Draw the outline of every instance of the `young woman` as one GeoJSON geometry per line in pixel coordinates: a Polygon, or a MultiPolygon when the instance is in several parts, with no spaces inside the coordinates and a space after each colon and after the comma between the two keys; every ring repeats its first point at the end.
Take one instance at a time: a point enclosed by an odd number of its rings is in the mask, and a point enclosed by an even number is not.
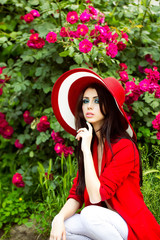
{"type": "Polygon", "coordinates": [[[140,186],[142,181],[141,166],[139,154],[136,143],[136,136],[132,127],[122,107],[124,102],[125,95],[121,84],[114,78],[109,78],[103,79],[91,70],[81,68],[68,71],[59,78],[53,87],[52,96],[52,104],[53,110],[57,119],[65,130],[76,136],[78,143],[78,171],[67,200],[60,212],[54,218],[50,235],[50,240],[118,240],[122,239],[129,240],[143,240],[160,239],[160,226],[146,206],[140,191],[140,186]],[[81,208],[84,203],[84,207],[78,215],[77,210],[81,208]]]}

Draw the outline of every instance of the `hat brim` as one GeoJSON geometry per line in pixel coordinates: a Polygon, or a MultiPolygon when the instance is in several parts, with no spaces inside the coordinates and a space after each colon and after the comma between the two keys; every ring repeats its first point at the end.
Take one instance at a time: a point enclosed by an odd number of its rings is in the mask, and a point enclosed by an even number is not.
{"type": "MultiPolygon", "coordinates": [[[[126,120],[128,124],[128,129],[126,129],[130,136],[135,138],[136,140],[136,135],[121,105],[122,103],[123,105],[124,98],[120,104],[114,96],[114,94],[112,90],[114,86],[114,83],[112,84],[116,79],[112,78],[102,79],[99,75],[95,73],[91,70],[89,69],[79,68],[77,69],[73,69],[68,71],[60,76],[55,83],[53,87],[52,93],[51,100],[53,111],[58,121],[64,129],[65,130],[69,133],[75,136],[76,136],[75,118],[74,113],[75,115],[75,110],[78,98],[81,92],[88,86],[92,83],[97,83],[101,84],[108,89],[114,98],[116,102],[117,106],[122,114],[126,120]],[[107,85],[107,82],[109,82],[109,85],[107,85]]],[[[116,90],[119,93],[123,92],[118,90],[123,89],[119,82],[118,87],[120,88],[116,90]]]]}

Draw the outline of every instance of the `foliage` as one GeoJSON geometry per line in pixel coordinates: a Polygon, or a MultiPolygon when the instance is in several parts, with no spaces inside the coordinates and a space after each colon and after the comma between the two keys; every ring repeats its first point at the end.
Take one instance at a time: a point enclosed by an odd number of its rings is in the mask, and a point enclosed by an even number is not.
{"type": "Polygon", "coordinates": [[[38,227],[41,234],[48,231],[51,219],[61,207],[65,201],[76,169],[75,164],[75,155],[66,157],[66,147],[72,152],[69,146],[75,148],[76,144],[74,137],[65,132],[56,120],[51,107],[51,93],[54,83],[61,74],[70,69],[80,67],[92,69],[103,77],[113,76],[120,80],[126,91],[125,109],[137,134],[138,143],[143,157],[144,179],[144,194],[146,202],[152,210],[150,203],[153,198],[149,193],[148,189],[152,188],[155,195],[155,204],[152,211],[157,217],[158,199],[158,183],[159,172],[149,173],[152,169],[159,171],[159,136],[160,126],[153,128],[153,122],[159,114],[160,97],[159,99],[160,43],[159,35],[160,29],[159,6],[157,1],[131,1],[111,1],[99,0],[87,1],[65,0],[61,1],[39,0],[28,1],[24,0],[1,0],[0,7],[0,138],[0,169],[2,182],[1,189],[1,207],[10,201],[10,212],[14,204],[21,209],[20,194],[24,195],[23,199],[22,218],[17,219],[16,211],[10,219],[3,211],[3,223],[21,223],[32,211],[32,218],[37,219],[42,227],[38,227]],[[74,24],[66,20],[69,12],[77,12],[79,17],[87,10],[93,12],[91,20],[84,22],[86,32],[88,27],[88,35],[76,35],[77,27],[83,23],[79,20],[75,20],[74,24]],[[15,173],[22,174],[25,187],[15,189],[12,184],[12,179],[15,173]],[[56,148],[55,133],[63,147],[62,152],[58,153],[56,148]],[[46,217],[47,223],[40,217],[42,213],[46,217]],[[90,42],[89,47],[83,43],[86,39],[90,42]],[[104,25],[106,30],[108,35],[103,35],[104,25]],[[111,43],[115,51],[110,51],[111,43]],[[28,15],[34,10],[39,11],[32,13],[35,15],[28,15]],[[119,42],[123,50],[117,47],[119,42]],[[128,88],[131,83],[135,88],[128,88]],[[149,83],[146,88],[146,78],[149,83]],[[94,9],[98,9],[97,16],[94,9]],[[34,210],[29,207],[33,205],[34,210]],[[59,135],[63,137],[62,141],[59,135]],[[35,205],[29,202],[37,203],[35,205]]]}

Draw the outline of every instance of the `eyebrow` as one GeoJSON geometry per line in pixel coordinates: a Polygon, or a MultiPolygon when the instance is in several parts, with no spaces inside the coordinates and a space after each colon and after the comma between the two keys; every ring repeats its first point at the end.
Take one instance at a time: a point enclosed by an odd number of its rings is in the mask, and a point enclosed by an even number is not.
{"type": "MultiPolygon", "coordinates": [[[[82,97],[85,98],[89,99],[90,98],[86,96],[82,97]]],[[[98,96],[94,96],[93,98],[96,99],[94,98],[98,98],[98,96]]]]}

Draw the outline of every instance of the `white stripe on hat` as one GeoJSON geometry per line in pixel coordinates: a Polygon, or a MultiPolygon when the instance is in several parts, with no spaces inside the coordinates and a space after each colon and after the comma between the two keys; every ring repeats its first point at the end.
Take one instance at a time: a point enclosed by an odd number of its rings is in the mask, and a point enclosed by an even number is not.
{"type": "Polygon", "coordinates": [[[68,102],[68,95],[70,87],[75,81],[82,77],[91,77],[95,78],[99,80],[103,83],[103,81],[97,76],[89,72],[76,72],[67,77],[62,83],[59,90],[58,101],[59,108],[61,115],[64,120],[71,128],[75,129],[75,118],[70,109],[68,102]]]}

